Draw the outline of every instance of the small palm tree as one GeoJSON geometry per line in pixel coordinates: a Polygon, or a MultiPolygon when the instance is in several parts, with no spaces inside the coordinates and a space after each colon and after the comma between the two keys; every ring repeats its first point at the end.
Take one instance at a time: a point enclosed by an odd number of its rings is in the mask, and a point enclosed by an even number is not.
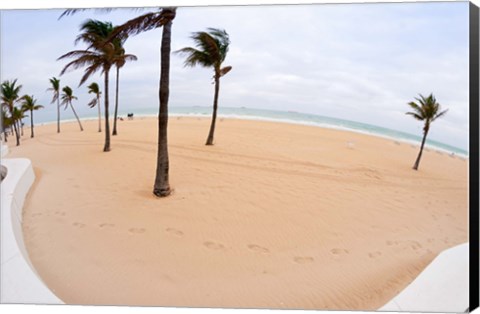
{"type": "Polygon", "coordinates": [[[93,82],[88,87],[88,93],[92,93],[96,96],[88,103],[89,108],[94,108],[96,105],[98,108],[98,113],[99,123],[98,132],[101,132],[101,117],[100,100],[100,96],[101,94],[99,86],[97,83],[93,82]]]}
{"type": "Polygon", "coordinates": [[[16,79],[12,81],[4,81],[1,86],[1,95],[2,107],[4,108],[4,112],[8,114],[7,118],[10,118],[11,125],[13,125],[16,138],[16,145],[19,146],[20,144],[20,136],[18,122],[17,117],[19,116],[17,112],[15,112],[15,104],[19,101],[20,95],[20,91],[23,85],[16,85],[17,81],[16,79]]]}
{"type": "MultiPolygon", "coordinates": [[[[17,130],[24,127],[21,125],[23,125],[22,120],[26,117],[25,113],[22,109],[15,106],[12,113],[11,118],[14,124],[14,126],[16,125],[17,130]]],[[[17,143],[17,147],[19,144],[19,140],[17,143]]]]}
{"type": "Polygon", "coordinates": [[[51,103],[57,102],[57,133],[60,133],[60,80],[54,77],[53,77],[49,80],[52,86],[52,87],[47,89],[47,91],[52,91],[53,93],[53,97],[51,103]]]}
{"type": "Polygon", "coordinates": [[[62,102],[61,104],[65,106],[65,110],[70,106],[79,124],[81,132],[82,130],[83,132],[83,128],[81,123],[72,103],[73,99],[78,99],[77,97],[73,95],[73,91],[72,90],[69,86],[66,86],[62,89],[63,93],[61,96],[62,102]]]}
{"type": "Polygon", "coordinates": [[[175,52],[186,56],[185,66],[192,67],[199,65],[205,67],[213,68],[214,72],[215,91],[214,96],[212,120],[209,133],[207,138],[206,145],[213,145],[215,127],[218,104],[218,99],[220,84],[220,77],[228,73],[232,68],[230,65],[222,68],[222,64],[226,58],[230,43],[229,36],[225,30],[211,28],[207,28],[208,32],[194,32],[191,37],[196,45],[196,48],[190,47],[185,47],[175,52]]]}
{"type": "Polygon", "coordinates": [[[34,110],[38,110],[45,107],[41,106],[43,105],[38,105],[36,104],[36,100],[33,96],[25,95],[21,98],[23,99],[22,108],[23,112],[30,111],[31,127],[31,138],[34,138],[34,131],[33,112],[34,110]]]}
{"type": "Polygon", "coordinates": [[[427,97],[425,97],[420,94],[420,98],[414,98],[418,101],[418,105],[416,102],[411,102],[407,104],[413,109],[413,112],[408,112],[405,114],[413,116],[416,120],[425,121],[423,129],[423,138],[421,144],[420,150],[417,158],[413,167],[414,170],[418,170],[419,165],[423,150],[427,135],[429,131],[431,123],[437,119],[445,115],[448,110],[441,111],[441,106],[436,100],[432,93],[427,97]]]}
{"type": "Polygon", "coordinates": [[[115,104],[114,115],[113,128],[112,135],[117,135],[117,120],[118,112],[119,90],[119,77],[120,69],[125,65],[127,61],[137,61],[137,56],[130,54],[125,54],[125,49],[122,47],[127,37],[126,35],[122,40],[118,40],[114,42],[116,49],[115,59],[114,62],[116,69],[116,83],[115,104]]]}

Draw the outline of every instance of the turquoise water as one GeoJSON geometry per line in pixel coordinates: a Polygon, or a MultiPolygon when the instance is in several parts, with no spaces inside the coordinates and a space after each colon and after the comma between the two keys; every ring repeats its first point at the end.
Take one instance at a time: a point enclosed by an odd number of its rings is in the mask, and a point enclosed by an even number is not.
{"type": "MultiPolygon", "coordinates": [[[[422,140],[421,136],[417,136],[412,134],[368,124],[352,121],[317,115],[289,111],[287,112],[260,109],[244,108],[218,108],[218,116],[241,118],[265,120],[286,122],[302,124],[348,130],[390,138],[409,142],[419,144],[422,140]]],[[[211,107],[172,107],[169,113],[172,115],[186,115],[211,116],[212,111],[211,107]]],[[[461,155],[468,156],[468,152],[462,149],[436,141],[427,139],[426,145],[435,148],[461,155]]]]}
{"type": "MultiPolygon", "coordinates": [[[[344,130],[350,130],[363,133],[385,137],[397,140],[409,142],[418,145],[422,140],[421,136],[411,134],[395,130],[363,123],[335,118],[318,115],[287,111],[289,112],[270,110],[246,108],[237,108],[219,107],[218,112],[219,116],[246,119],[274,121],[309,125],[339,129],[344,130]]],[[[169,115],[174,116],[203,116],[210,117],[212,113],[212,107],[192,106],[194,107],[169,107],[169,115]]],[[[433,148],[465,156],[468,156],[468,151],[446,144],[436,141],[427,139],[426,145],[433,148]]],[[[137,115],[155,116],[159,113],[157,108],[135,108],[134,113],[137,115]]],[[[126,116],[127,112],[120,110],[119,115],[126,116]]],[[[95,118],[94,115],[89,118],[95,118]]]]}

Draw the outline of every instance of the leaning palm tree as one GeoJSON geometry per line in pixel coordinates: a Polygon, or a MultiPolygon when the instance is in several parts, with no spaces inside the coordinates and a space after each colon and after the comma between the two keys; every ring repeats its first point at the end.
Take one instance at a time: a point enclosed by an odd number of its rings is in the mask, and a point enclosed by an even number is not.
{"type": "Polygon", "coordinates": [[[60,80],[54,77],[53,77],[49,80],[52,86],[52,87],[47,89],[48,91],[52,91],[53,93],[53,97],[51,103],[57,102],[57,133],[60,133],[60,84],[60,80]]]}
{"type": "Polygon", "coordinates": [[[16,138],[16,145],[19,146],[20,144],[20,136],[17,117],[20,115],[15,114],[15,105],[19,100],[20,96],[19,96],[22,85],[16,85],[17,81],[16,79],[12,81],[4,81],[1,86],[1,96],[2,106],[10,119],[11,125],[13,125],[16,138]]]}
{"type": "Polygon", "coordinates": [[[81,123],[72,103],[73,100],[78,99],[77,97],[73,95],[73,91],[72,90],[69,86],[66,86],[62,89],[63,93],[61,96],[62,101],[61,104],[65,106],[65,110],[69,107],[71,108],[79,124],[81,132],[82,130],[83,132],[83,128],[81,123]]]}
{"type": "Polygon", "coordinates": [[[214,95],[212,119],[209,133],[207,138],[206,145],[213,145],[215,127],[218,105],[218,99],[220,84],[220,78],[231,70],[232,66],[221,67],[227,55],[230,43],[229,36],[225,30],[223,30],[212,28],[207,28],[208,32],[194,32],[191,37],[195,44],[196,48],[190,47],[185,47],[175,52],[186,56],[185,66],[193,67],[197,65],[205,67],[213,68],[214,72],[215,91],[214,95]]]}
{"type": "Polygon", "coordinates": [[[82,24],[80,29],[84,32],[77,36],[76,42],[82,41],[90,46],[85,50],[74,50],[58,58],[58,60],[66,58],[76,58],[63,68],[61,75],[66,72],[69,68],[77,69],[82,67],[87,66],[84,75],[80,81],[79,86],[83,84],[91,75],[100,70],[104,76],[104,81],[105,85],[104,89],[105,115],[105,137],[104,152],[110,151],[110,136],[109,113],[109,72],[112,66],[115,64],[117,51],[115,43],[124,37],[117,36],[111,37],[114,28],[110,22],[104,22],[93,20],[89,20],[82,24]],[[108,38],[112,42],[107,42],[108,38]]]}
{"type": "Polygon", "coordinates": [[[30,111],[31,129],[31,138],[34,138],[34,130],[33,115],[33,111],[38,110],[45,107],[41,106],[43,105],[38,105],[36,104],[36,100],[33,96],[25,95],[21,98],[23,99],[22,108],[23,112],[30,111]]]}
{"type": "Polygon", "coordinates": [[[96,105],[98,108],[98,115],[99,121],[98,132],[101,132],[101,117],[100,100],[100,96],[101,94],[99,86],[97,83],[93,82],[88,87],[88,93],[92,93],[94,94],[94,98],[88,103],[89,108],[94,108],[96,105]]]}
{"type": "MultiPolygon", "coordinates": [[[[21,122],[26,116],[24,110],[15,106],[13,109],[11,116],[12,121],[15,127],[15,124],[17,129],[17,130],[21,128],[23,123],[21,122]]],[[[18,140],[17,142],[17,146],[20,144],[18,140]]]]}
{"type": "MultiPolygon", "coordinates": [[[[153,193],[159,197],[164,197],[170,195],[171,191],[169,183],[169,165],[167,136],[168,120],[168,111],[169,89],[171,38],[172,22],[176,15],[176,7],[165,7],[153,12],[149,12],[130,20],[119,26],[116,29],[109,37],[110,41],[117,36],[136,35],[157,28],[163,27],[162,34],[161,44],[159,98],[158,140],[157,147],[157,162],[153,193]]],[[[76,13],[83,9],[72,9],[64,11],[62,16],[76,13]]]]}
{"type": "Polygon", "coordinates": [[[420,94],[420,98],[414,98],[418,101],[418,105],[416,102],[409,102],[408,104],[413,110],[413,112],[408,112],[405,114],[413,116],[416,120],[425,121],[423,129],[423,137],[419,153],[413,167],[414,170],[418,170],[419,165],[423,150],[427,135],[429,131],[431,123],[436,120],[436,119],[445,115],[448,110],[441,111],[441,106],[436,100],[432,93],[427,97],[425,97],[420,94]]]}

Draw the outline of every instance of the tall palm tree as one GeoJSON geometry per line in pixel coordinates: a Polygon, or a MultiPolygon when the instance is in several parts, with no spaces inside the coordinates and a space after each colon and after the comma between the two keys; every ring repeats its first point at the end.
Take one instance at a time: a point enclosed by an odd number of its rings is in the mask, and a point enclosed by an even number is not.
{"type": "Polygon", "coordinates": [[[82,41],[90,46],[85,50],[75,50],[61,56],[58,60],[69,58],[77,58],[65,66],[62,70],[61,75],[67,71],[70,67],[76,69],[87,66],[84,74],[79,84],[81,85],[92,75],[100,69],[104,77],[105,126],[105,137],[104,152],[110,151],[110,136],[109,113],[109,72],[112,66],[115,64],[117,51],[115,43],[120,40],[121,36],[111,36],[114,29],[110,22],[104,22],[93,20],[89,20],[82,24],[80,28],[83,33],[77,36],[76,42],[82,41]],[[107,39],[111,40],[109,43],[107,39]]]}
{"type": "Polygon", "coordinates": [[[65,110],[70,106],[79,124],[81,132],[82,130],[83,132],[83,128],[81,123],[72,103],[73,100],[78,99],[77,97],[73,95],[73,91],[72,90],[69,86],[66,86],[62,89],[63,93],[61,96],[62,102],[61,104],[65,106],[65,110]]]}
{"type": "Polygon", "coordinates": [[[22,108],[23,112],[30,111],[31,129],[31,138],[34,138],[34,129],[33,116],[33,112],[34,110],[38,110],[45,107],[41,106],[43,105],[38,105],[36,104],[36,100],[33,96],[25,95],[21,98],[23,99],[22,108]]]}
{"type": "Polygon", "coordinates": [[[153,194],[159,197],[165,197],[171,194],[169,182],[169,163],[167,133],[168,125],[168,112],[169,90],[171,40],[172,23],[176,15],[176,7],[165,7],[158,10],[159,11],[150,12],[132,19],[117,27],[113,34],[121,36],[130,35],[136,35],[156,28],[163,27],[160,52],[160,74],[159,97],[158,133],[156,173],[153,190],[153,194]]]}
{"type": "Polygon", "coordinates": [[[100,96],[101,94],[99,86],[97,83],[93,82],[88,87],[88,93],[92,93],[94,94],[94,98],[88,103],[89,108],[94,108],[96,105],[98,108],[98,113],[99,121],[98,132],[101,132],[101,117],[100,100],[100,96]]]}
{"type": "MultiPolygon", "coordinates": [[[[161,56],[159,94],[158,142],[157,147],[157,162],[153,193],[159,197],[164,197],[170,195],[171,191],[169,183],[169,169],[168,146],[167,135],[168,119],[169,82],[170,62],[171,40],[172,21],[176,18],[176,7],[165,7],[153,12],[149,12],[128,21],[116,28],[109,38],[110,41],[117,36],[136,35],[157,28],[163,27],[160,52],[161,56]]],[[[71,9],[66,11],[60,16],[74,14],[82,9],[71,9]]]]}
{"type": "Polygon", "coordinates": [[[185,66],[192,67],[199,65],[205,67],[213,68],[214,72],[214,77],[215,87],[212,118],[209,134],[207,138],[206,145],[213,145],[215,127],[218,105],[218,99],[220,84],[220,78],[231,70],[232,66],[221,67],[227,55],[230,43],[229,36],[225,30],[211,28],[207,28],[208,32],[193,32],[191,37],[195,44],[196,48],[190,47],[185,47],[175,52],[186,56],[185,66]]]}
{"type": "Polygon", "coordinates": [[[441,111],[441,106],[436,100],[432,93],[427,97],[425,97],[420,94],[420,98],[414,98],[418,101],[418,105],[416,102],[409,102],[408,104],[414,112],[408,112],[405,114],[413,116],[416,120],[425,121],[423,129],[423,137],[419,153],[413,167],[414,170],[418,170],[419,165],[428,132],[429,132],[431,123],[437,119],[445,115],[448,110],[441,111]]]}
{"type": "Polygon", "coordinates": [[[20,91],[23,85],[17,85],[17,79],[11,81],[4,81],[1,86],[1,95],[2,107],[4,107],[6,112],[11,120],[11,125],[13,125],[16,138],[16,145],[19,146],[20,144],[20,137],[17,118],[19,116],[15,110],[15,104],[19,101],[20,95],[20,91]]]}
{"type": "Polygon", "coordinates": [[[127,37],[125,36],[122,40],[118,40],[118,41],[114,43],[116,47],[116,52],[115,59],[114,63],[116,68],[116,88],[115,101],[114,118],[112,135],[117,135],[117,122],[118,112],[119,90],[119,77],[120,69],[124,66],[127,61],[137,61],[137,56],[130,54],[125,54],[125,49],[122,47],[127,37]]]}
{"type": "Polygon", "coordinates": [[[52,91],[53,93],[53,97],[51,103],[57,102],[57,133],[60,133],[60,84],[60,80],[54,77],[53,77],[49,80],[52,86],[52,87],[47,89],[48,91],[52,91]]]}

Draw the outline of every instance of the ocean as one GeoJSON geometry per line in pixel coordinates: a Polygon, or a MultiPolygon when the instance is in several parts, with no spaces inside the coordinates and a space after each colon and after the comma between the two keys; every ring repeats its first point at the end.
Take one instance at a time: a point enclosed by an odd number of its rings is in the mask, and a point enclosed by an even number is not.
{"type": "MultiPolygon", "coordinates": [[[[219,117],[269,121],[309,125],[344,130],[348,130],[366,134],[378,136],[409,143],[419,145],[422,139],[421,135],[415,135],[395,130],[364,123],[319,115],[302,113],[291,111],[280,111],[248,108],[244,107],[239,108],[219,107],[218,112],[219,117]]],[[[211,107],[196,106],[188,107],[172,107],[169,108],[169,116],[188,116],[211,117],[212,111],[211,107]]],[[[427,138],[426,145],[428,147],[450,153],[454,153],[463,156],[468,157],[468,151],[463,149],[433,140],[427,138]]],[[[157,116],[158,112],[158,108],[135,108],[134,112],[136,116],[157,116]]],[[[123,110],[119,110],[119,116],[126,116],[127,112],[123,110]]],[[[92,115],[87,118],[95,119],[97,117],[92,115]]],[[[47,123],[55,122],[53,119],[47,123]]]]}

